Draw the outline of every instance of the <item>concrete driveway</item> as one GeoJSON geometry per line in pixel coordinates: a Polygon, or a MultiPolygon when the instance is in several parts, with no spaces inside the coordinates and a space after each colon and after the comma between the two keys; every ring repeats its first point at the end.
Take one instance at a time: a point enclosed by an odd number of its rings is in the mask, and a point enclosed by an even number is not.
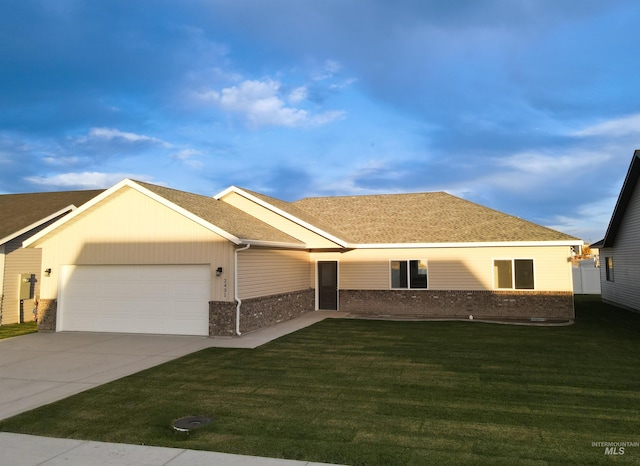
{"type": "Polygon", "coordinates": [[[329,317],[343,317],[345,313],[333,312],[311,312],[295,319],[235,338],[215,338],[192,336],[139,335],[129,334],[94,333],[36,333],[0,340],[0,419],[4,419],[120,378],[209,347],[253,348],[329,317]]]}
{"type": "Polygon", "coordinates": [[[206,337],[80,333],[34,333],[0,341],[0,420],[5,418],[50,403],[110,381],[123,377],[211,346],[212,340],[206,337]]]}

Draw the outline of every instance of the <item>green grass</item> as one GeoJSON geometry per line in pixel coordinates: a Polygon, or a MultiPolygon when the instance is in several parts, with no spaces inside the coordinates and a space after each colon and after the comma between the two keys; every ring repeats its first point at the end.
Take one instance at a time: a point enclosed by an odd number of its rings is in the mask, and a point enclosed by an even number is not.
{"type": "Polygon", "coordinates": [[[327,320],[253,350],[213,348],[194,354],[1,422],[0,430],[50,436],[175,447],[355,465],[482,464],[500,465],[593,464],[608,462],[640,464],[640,447],[627,447],[623,456],[604,455],[604,447],[592,447],[592,442],[639,442],[640,432],[640,315],[602,304],[598,297],[577,297],[577,324],[565,327],[532,327],[462,322],[399,322],[344,320],[327,320]],[[214,423],[188,434],[172,431],[171,420],[188,415],[214,416],[214,423]]]}
{"type": "Polygon", "coordinates": [[[25,322],[27,323],[18,324],[0,325],[0,339],[3,339],[18,336],[25,334],[37,332],[37,322],[25,322]]]}

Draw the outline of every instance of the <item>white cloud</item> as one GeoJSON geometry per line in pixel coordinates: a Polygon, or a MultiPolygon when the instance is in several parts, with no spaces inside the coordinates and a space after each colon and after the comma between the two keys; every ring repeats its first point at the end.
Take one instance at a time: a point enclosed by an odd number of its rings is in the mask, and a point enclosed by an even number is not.
{"type": "Polygon", "coordinates": [[[606,121],[593,125],[587,127],[577,131],[570,133],[570,135],[579,137],[602,136],[613,136],[617,137],[629,135],[636,135],[640,134],[640,113],[606,121]]]}
{"type": "Polygon", "coordinates": [[[116,141],[134,144],[143,143],[151,143],[165,146],[169,146],[169,144],[157,138],[134,133],[121,131],[113,128],[91,128],[88,135],[79,137],[75,140],[76,143],[83,144],[98,141],[116,141]]]}
{"type": "Polygon", "coordinates": [[[531,151],[518,153],[506,158],[497,160],[497,165],[507,168],[513,169],[524,172],[530,175],[552,177],[558,176],[560,174],[569,176],[573,173],[587,169],[595,169],[606,161],[611,157],[606,152],[594,151],[590,152],[578,149],[564,153],[560,152],[545,152],[531,151]]]}
{"type": "Polygon", "coordinates": [[[571,212],[572,216],[556,216],[549,221],[548,227],[560,231],[576,236],[584,240],[587,244],[595,242],[603,238],[606,232],[606,228],[611,217],[617,198],[616,196],[611,196],[583,205],[577,206],[575,211],[571,212]]]}
{"type": "Polygon", "coordinates": [[[200,169],[204,167],[204,165],[201,161],[193,159],[193,158],[201,155],[202,153],[200,151],[193,149],[184,149],[172,154],[171,153],[171,157],[182,162],[186,165],[192,168],[196,169],[200,169]]]}
{"type": "Polygon", "coordinates": [[[313,74],[312,79],[316,81],[319,81],[331,78],[343,68],[337,61],[331,60],[326,60],[321,67],[315,70],[313,74]]]}
{"type": "Polygon", "coordinates": [[[346,117],[346,112],[342,111],[328,111],[311,117],[310,121],[313,125],[320,126],[327,124],[331,122],[343,119],[346,117]]]}
{"type": "Polygon", "coordinates": [[[348,78],[340,82],[336,83],[334,83],[329,85],[329,89],[338,91],[341,90],[345,89],[351,85],[352,84],[358,81],[356,78],[348,78]]]}
{"type": "Polygon", "coordinates": [[[289,94],[289,103],[294,104],[298,103],[306,99],[308,95],[307,88],[303,86],[295,89],[289,94]]]}
{"type": "Polygon", "coordinates": [[[69,166],[74,165],[80,162],[80,158],[73,156],[60,156],[53,154],[55,155],[46,156],[41,159],[44,163],[51,165],[58,166],[69,166]]]}
{"type": "Polygon", "coordinates": [[[110,187],[125,178],[131,178],[143,181],[147,181],[148,177],[144,175],[135,175],[122,173],[81,172],[83,173],[65,173],[47,177],[39,176],[26,177],[25,181],[38,185],[50,187],[62,188],[89,189],[102,189],[110,187]]]}
{"type": "MultiPolygon", "coordinates": [[[[201,99],[211,102],[225,110],[243,115],[252,126],[278,126],[295,127],[309,125],[323,125],[343,117],[344,113],[339,111],[333,111],[315,115],[311,114],[305,109],[287,106],[281,95],[279,82],[271,80],[262,81],[252,80],[245,80],[237,86],[222,89],[220,92],[211,90],[198,94],[201,99]]],[[[300,103],[306,96],[306,88],[301,87],[294,90],[288,97],[290,103],[300,103]]]]}

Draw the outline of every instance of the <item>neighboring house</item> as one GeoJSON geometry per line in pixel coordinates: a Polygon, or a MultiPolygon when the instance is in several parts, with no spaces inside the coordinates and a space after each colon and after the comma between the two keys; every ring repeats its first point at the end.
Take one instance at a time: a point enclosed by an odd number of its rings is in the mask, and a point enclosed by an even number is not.
{"type": "Polygon", "coordinates": [[[600,279],[602,300],[615,305],[640,312],[640,189],[637,182],[640,177],[640,150],[636,150],[634,154],[610,221],[604,239],[590,246],[599,250],[600,279]]]}
{"type": "Polygon", "coordinates": [[[51,271],[41,283],[41,330],[101,331],[210,335],[237,335],[315,310],[342,310],[356,316],[444,318],[469,318],[513,320],[568,320],[574,317],[570,247],[583,245],[579,239],[443,193],[312,198],[290,203],[233,186],[212,198],[125,179],[25,242],[25,247],[42,249],[42,268],[51,271]]]}
{"type": "Polygon", "coordinates": [[[41,274],[41,251],[36,249],[23,249],[21,243],[103,191],[72,191],[70,192],[56,192],[0,195],[0,325],[4,325],[34,320],[33,310],[35,303],[35,297],[39,295],[41,274]]]}

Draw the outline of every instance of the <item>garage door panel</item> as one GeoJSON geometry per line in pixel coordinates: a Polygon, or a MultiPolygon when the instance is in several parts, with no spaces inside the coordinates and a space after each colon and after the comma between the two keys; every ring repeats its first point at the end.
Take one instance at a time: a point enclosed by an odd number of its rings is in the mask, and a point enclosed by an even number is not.
{"type": "Polygon", "coordinates": [[[210,297],[210,265],[167,265],[163,266],[64,266],[62,271],[59,330],[72,331],[82,331],[208,335],[208,304],[210,297]]]}
{"type": "Polygon", "coordinates": [[[148,283],[140,284],[138,291],[139,296],[143,299],[146,297],[153,297],[166,299],[173,296],[173,284],[167,283],[160,283],[148,283]]]}
{"type": "Polygon", "coordinates": [[[187,298],[192,296],[195,300],[203,297],[202,290],[203,287],[201,283],[175,283],[173,287],[173,292],[175,296],[183,297],[187,298]]]}

